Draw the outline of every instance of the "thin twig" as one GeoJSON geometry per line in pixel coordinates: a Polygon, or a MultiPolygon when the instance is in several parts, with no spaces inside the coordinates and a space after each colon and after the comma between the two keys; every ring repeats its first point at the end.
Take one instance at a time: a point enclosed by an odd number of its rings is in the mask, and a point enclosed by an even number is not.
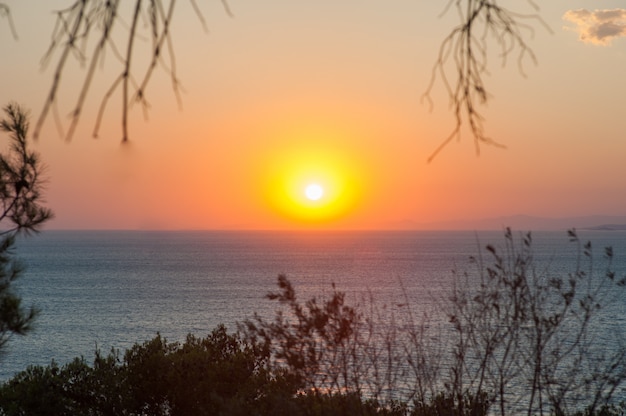
{"type": "Polygon", "coordinates": [[[129,99],[128,84],[130,77],[131,60],[132,56],[133,46],[137,21],[138,21],[141,8],[141,0],[137,0],[128,41],[125,70],[122,77],[123,91],[123,106],[122,123],[123,135],[122,142],[128,142],[128,109],[129,99]]]}
{"type": "Polygon", "coordinates": [[[18,36],[17,31],[15,27],[9,7],[3,3],[0,3],[0,17],[4,17],[7,19],[10,30],[12,35],[15,40],[18,40],[18,36]]]}
{"type": "MultiPolygon", "coordinates": [[[[67,141],[74,135],[92,83],[95,78],[95,70],[98,64],[103,65],[106,50],[110,49],[117,61],[121,62],[121,72],[115,78],[101,100],[94,125],[93,136],[97,137],[110,99],[117,90],[121,89],[122,101],[122,141],[128,141],[129,114],[133,101],[141,102],[146,119],[149,106],[146,96],[146,90],[155,70],[160,65],[169,75],[178,106],[182,107],[181,93],[183,89],[176,73],[176,62],[171,34],[171,26],[176,0],[170,0],[166,8],[161,0],[150,0],[147,4],[141,0],[135,0],[131,23],[127,24],[118,12],[119,0],[75,0],[71,6],[56,12],[56,22],[48,48],[41,62],[45,67],[54,57],[55,53],[60,52],[54,73],[53,82],[35,127],[34,136],[38,136],[52,108],[58,131],[63,130],[56,111],[62,76],[67,67],[68,58],[73,57],[81,66],[86,65],[86,73],[76,102],[70,114],[71,119],[69,130],[64,135],[67,141]],[[141,82],[137,83],[133,56],[137,53],[136,40],[144,40],[137,23],[140,18],[145,18],[152,44],[150,48],[151,58],[149,65],[140,78],[141,82]],[[122,54],[114,40],[113,24],[116,20],[120,22],[117,26],[126,31],[126,51],[122,54]],[[98,41],[89,52],[89,40],[94,31],[99,32],[98,41]],[[163,59],[163,49],[169,55],[167,64],[163,59]]],[[[195,0],[189,0],[202,25],[206,30],[206,23],[195,0]]],[[[226,1],[221,0],[226,14],[233,16],[226,1]]]]}

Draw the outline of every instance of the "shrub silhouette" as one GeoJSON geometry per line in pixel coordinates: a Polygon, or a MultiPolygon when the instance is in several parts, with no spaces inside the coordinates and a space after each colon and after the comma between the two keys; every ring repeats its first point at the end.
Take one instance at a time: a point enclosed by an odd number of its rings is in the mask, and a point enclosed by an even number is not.
{"type": "Polygon", "coordinates": [[[626,348],[617,344],[609,349],[594,340],[592,330],[600,310],[623,295],[626,280],[617,278],[612,268],[613,252],[609,247],[605,251],[607,266],[603,275],[595,276],[591,243],[582,244],[574,229],[568,232],[570,240],[576,247],[577,256],[573,269],[563,276],[543,267],[535,260],[530,232],[516,241],[510,229],[506,229],[503,250],[488,244],[485,254],[493,261],[486,266],[483,256],[472,259],[478,267],[478,278],[465,274],[457,279],[447,310],[449,319],[453,326],[452,365],[450,369],[449,389],[460,407],[466,392],[476,399],[483,392],[489,392],[489,400],[497,404],[500,414],[518,413],[537,414],[553,413],[564,414],[570,407],[585,403],[591,412],[610,401],[617,387],[626,378],[626,348]]]}

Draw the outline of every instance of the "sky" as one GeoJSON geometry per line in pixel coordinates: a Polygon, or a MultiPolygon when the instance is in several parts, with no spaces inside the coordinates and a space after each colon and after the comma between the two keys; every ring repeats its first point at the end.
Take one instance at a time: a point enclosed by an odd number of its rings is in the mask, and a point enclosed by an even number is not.
{"type": "MultiPolygon", "coordinates": [[[[528,19],[533,31],[524,32],[538,63],[524,59],[521,70],[514,54],[503,64],[493,41],[488,52],[489,73],[484,80],[491,99],[482,111],[487,135],[507,147],[481,146],[479,156],[467,128],[428,164],[427,159],[454,128],[455,121],[442,79],[437,77],[431,91],[432,109],[424,100],[441,42],[458,22],[454,7],[445,13],[445,3],[408,0],[271,0],[257,1],[229,0],[230,17],[218,0],[196,1],[209,30],[205,30],[190,1],[178,0],[172,28],[177,74],[183,88],[179,106],[166,71],[156,71],[146,92],[150,107],[146,118],[140,106],[134,104],[130,113],[130,142],[122,144],[120,91],[112,96],[97,138],[91,137],[99,104],[121,68],[110,49],[96,71],[77,130],[69,142],[59,132],[52,117],[47,118],[40,136],[33,145],[46,165],[46,203],[56,214],[47,229],[382,229],[408,225],[419,228],[439,227],[442,222],[520,215],[556,218],[592,215],[626,215],[626,10],[622,1],[556,0],[540,3],[536,12],[530,2],[504,1],[518,12],[539,14],[546,25],[528,19]],[[323,190],[318,200],[307,197],[306,188],[313,183],[323,190]]],[[[53,11],[67,7],[72,1],[7,0],[19,39],[14,39],[6,19],[0,20],[1,105],[14,100],[31,110],[33,125],[39,115],[52,82],[56,54],[49,65],[41,67],[55,22],[53,11]]],[[[86,70],[72,60],[63,74],[57,102],[65,130],[86,70]]],[[[149,43],[144,20],[136,47],[141,53],[135,61],[138,74],[146,64],[149,43]]],[[[121,50],[125,47],[121,39],[130,19],[129,9],[122,9],[124,20],[114,36],[121,50]]]]}

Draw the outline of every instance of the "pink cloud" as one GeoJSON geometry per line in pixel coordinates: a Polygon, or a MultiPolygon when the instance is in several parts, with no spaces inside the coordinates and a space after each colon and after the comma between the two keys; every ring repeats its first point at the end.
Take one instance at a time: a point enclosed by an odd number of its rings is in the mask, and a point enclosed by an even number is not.
{"type": "Polygon", "coordinates": [[[584,9],[570,10],[565,13],[563,17],[564,20],[574,23],[576,26],[575,30],[579,33],[579,39],[584,42],[600,45],[609,45],[613,39],[620,37],[626,37],[626,9],[619,9],[597,10],[591,11],[584,9]]]}

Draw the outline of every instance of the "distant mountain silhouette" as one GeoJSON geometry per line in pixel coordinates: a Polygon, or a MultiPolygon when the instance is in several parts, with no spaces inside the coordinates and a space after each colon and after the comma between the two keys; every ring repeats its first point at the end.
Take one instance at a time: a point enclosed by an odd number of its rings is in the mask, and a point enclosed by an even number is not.
{"type": "Polygon", "coordinates": [[[606,230],[619,231],[626,230],[626,224],[605,224],[601,225],[592,227],[588,227],[588,229],[593,230],[606,230]]]}
{"type": "Polygon", "coordinates": [[[421,223],[410,220],[404,220],[386,224],[386,227],[391,229],[458,230],[501,230],[507,227],[519,230],[539,231],[540,230],[565,230],[573,228],[581,229],[602,230],[626,230],[626,216],[605,216],[601,215],[555,218],[530,216],[526,215],[515,215],[473,220],[462,220],[441,222],[425,223],[421,223]]]}

